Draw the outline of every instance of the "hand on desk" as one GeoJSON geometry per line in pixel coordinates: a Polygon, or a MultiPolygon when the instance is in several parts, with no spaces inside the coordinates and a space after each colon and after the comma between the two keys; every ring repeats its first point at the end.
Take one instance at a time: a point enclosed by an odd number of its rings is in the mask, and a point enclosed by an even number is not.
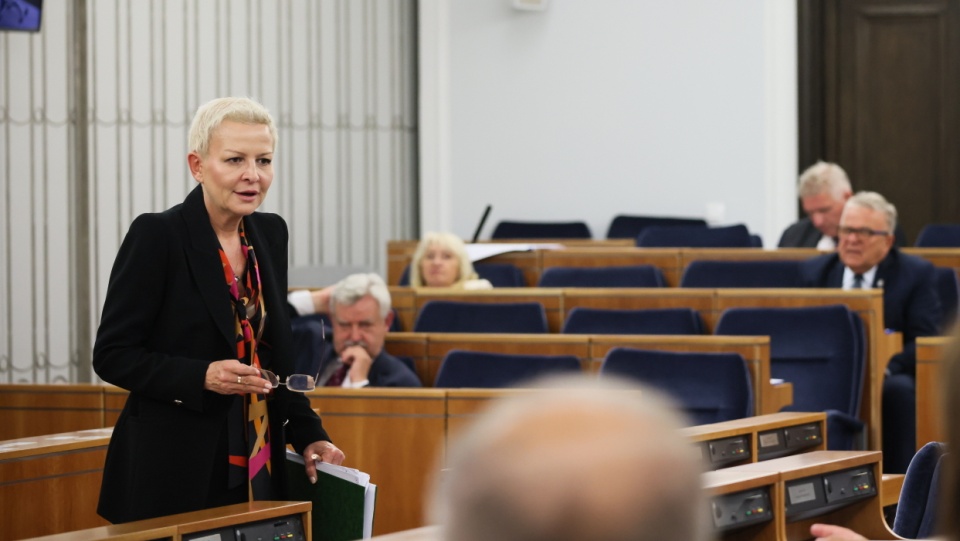
{"type": "Polygon", "coordinates": [[[840,526],[824,524],[813,524],[810,529],[811,535],[815,536],[815,541],[866,541],[866,538],[849,529],[840,526]]]}

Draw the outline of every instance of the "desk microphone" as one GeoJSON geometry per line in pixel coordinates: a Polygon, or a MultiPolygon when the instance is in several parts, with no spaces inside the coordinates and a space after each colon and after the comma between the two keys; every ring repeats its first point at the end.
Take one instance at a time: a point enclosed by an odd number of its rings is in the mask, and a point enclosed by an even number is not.
{"type": "Polygon", "coordinates": [[[471,243],[476,243],[479,239],[481,231],[492,209],[492,205],[488,204],[478,224],[472,239],[471,243]]]}

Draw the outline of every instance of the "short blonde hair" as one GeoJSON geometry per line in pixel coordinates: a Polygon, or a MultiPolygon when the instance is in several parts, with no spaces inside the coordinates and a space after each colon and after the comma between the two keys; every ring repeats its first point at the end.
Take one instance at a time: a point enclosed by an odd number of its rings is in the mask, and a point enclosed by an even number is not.
{"type": "Polygon", "coordinates": [[[828,193],[835,199],[840,200],[847,193],[852,191],[851,184],[847,175],[843,168],[836,164],[823,161],[819,161],[805,170],[800,176],[798,186],[798,196],[802,198],[828,193]]]}
{"type": "Polygon", "coordinates": [[[193,118],[189,132],[188,141],[190,152],[195,152],[202,157],[206,157],[213,134],[225,120],[247,124],[256,124],[268,126],[273,143],[272,148],[276,149],[277,139],[277,131],[273,118],[265,107],[252,99],[244,97],[224,97],[214,99],[205,103],[198,108],[193,118]]]}
{"type": "Polygon", "coordinates": [[[449,287],[462,287],[465,282],[477,279],[477,275],[467,253],[464,242],[458,237],[450,233],[436,232],[427,232],[420,242],[413,256],[409,273],[411,287],[422,287],[426,286],[420,269],[422,260],[428,249],[432,246],[450,250],[459,258],[459,273],[456,282],[449,287]]]}

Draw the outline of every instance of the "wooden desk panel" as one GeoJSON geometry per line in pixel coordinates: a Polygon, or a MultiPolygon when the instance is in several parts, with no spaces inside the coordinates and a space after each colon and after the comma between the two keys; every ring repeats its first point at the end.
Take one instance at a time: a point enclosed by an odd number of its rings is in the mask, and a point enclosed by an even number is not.
{"type": "Polygon", "coordinates": [[[709,496],[720,496],[764,487],[768,488],[771,507],[774,515],[773,520],[741,529],[718,533],[717,538],[722,541],[778,541],[783,539],[783,524],[782,515],[784,508],[783,495],[778,488],[779,474],[775,472],[752,472],[742,471],[737,468],[728,468],[704,473],[702,477],[704,489],[709,496]]]}
{"type": "Polygon", "coordinates": [[[507,303],[538,302],[544,306],[549,332],[558,333],[562,325],[564,313],[562,299],[562,289],[552,288],[504,288],[482,291],[468,291],[444,289],[418,288],[415,292],[415,306],[417,314],[428,301],[436,300],[481,303],[507,303]]]}
{"type": "Polygon", "coordinates": [[[668,286],[678,286],[681,273],[679,250],[670,248],[660,249],[626,247],[622,248],[570,248],[563,250],[546,250],[541,252],[542,269],[553,267],[615,267],[645,265],[650,265],[659,268],[663,273],[668,286]]]}
{"type": "Polygon", "coordinates": [[[351,389],[319,388],[308,394],[312,407],[318,410],[325,428],[334,442],[344,451],[346,458],[344,465],[369,473],[373,483],[378,485],[377,506],[374,533],[378,535],[422,526],[424,518],[423,498],[433,477],[435,465],[442,463],[446,426],[446,391],[430,389],[389,389],[381,388],[351,389]]]}
{"type": "Polygon", "coordinates": [[[561,290],[563,297],[564,318],[573,309],[578,307],[612,309],[629,309],[634,310],[672,308],[690,308],[700,313],[708,333],[712,332],[715,319],[713,298],[716,290],[712,289],[646,288],[566,288],[561,290]]]}
{"type": "Polygon", "coordinates": [[[71,384],[38,385],[30,384],[2,384],[0,388],[0,411],[4,411],[6,421],[0,424],[0,440],[4,440],[103,427],[103,402],[102,385],[71,384]]]}
{"type": "Polygon", "coordinates": [[[428,333],[428,341],[426,365],[427,370],[421,377],[429,378],[429,384],[432,386],[444,356],[450,351],[455,349],[510,354],[554,355],[572,355],[581,359],[581,365],[585,370],[588,363],[589,339],[584,335],[536,334],[491,334],[469,333],[428,333]]]}
{"type": "Polygon", "coordinates": [[[90,430],[16,439],[0,442],[0,511],[0,539],[18,539],[95,527],[107,524],[96,512],[105,457],[111,429],[94,429],[90,430]]]}
{"type": "Polygon", "coordinates": [[[944,442],[946,437],[941,411],[944,411],[942,403],[943,398],[942,391],[944,374],[942,364],[945,350],[951,343],[952,337],[918,337],[916,343],[916,444],[917,450],[928,442],[935,441],[944,442]]]}
{"type": "Polygon", "coordinates": [[[864,323],[867,358],[860,412],[861,419],[867,423],[870,449],[882,449],[881,394],[884,373],[890,358],[899,348],[884,331],[882,295],[882,290],[847,291],[836,289],[716,289],[715,310],[719,315],[728,308],[741,307],[804,307],[843,304],[860,316],[864,323]]]}

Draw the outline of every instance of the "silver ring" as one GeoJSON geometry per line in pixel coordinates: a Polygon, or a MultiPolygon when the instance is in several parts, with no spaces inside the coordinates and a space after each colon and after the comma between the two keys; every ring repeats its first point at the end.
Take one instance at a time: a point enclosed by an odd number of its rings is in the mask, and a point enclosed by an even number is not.
{"type": "Polygon", "coordinates": [[[237,383],[240,384],[242,384],[242,377],[238,375],[237,379],[237,383]]]}

